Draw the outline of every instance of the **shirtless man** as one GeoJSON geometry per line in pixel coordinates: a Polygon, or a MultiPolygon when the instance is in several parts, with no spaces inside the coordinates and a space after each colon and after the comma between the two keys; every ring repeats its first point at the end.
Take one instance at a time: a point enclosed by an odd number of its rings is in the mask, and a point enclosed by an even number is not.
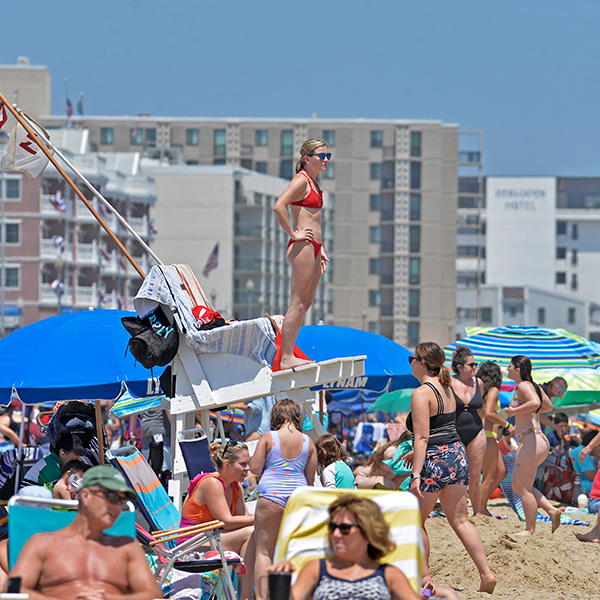
{"type": "Polygon", "coordinates": [[[68,600],[149,600],[163,596],[148,566],[144,554],[135,538],[111,536],[102,532],[112,526],[120,514],[128,499],[134,499],[136,495],[119,472],[108,465],[90,468],[85,474],[78,491],[79,507],[77,516],[71,525],[59,531],[34,535],[23,548],[9,576],[22,578],[21,592],[29,594],[31,600],[58,598],[68,600]]]}

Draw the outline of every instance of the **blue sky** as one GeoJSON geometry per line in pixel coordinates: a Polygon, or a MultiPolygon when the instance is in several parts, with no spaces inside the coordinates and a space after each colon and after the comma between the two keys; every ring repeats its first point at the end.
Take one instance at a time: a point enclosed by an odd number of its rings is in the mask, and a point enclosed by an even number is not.
{"type": "Polygon", "coordinates": [[[97,115],[149,114],[175,116],[308,117],[313,113],[326,118],[430,119],[459,124],[462,130],[483,130],[485,175],[541,175],[600,176],[600,128],[598,114],[600,89],[598,24],[600,20],[599,0],[504,0],[498,3],[487,0],[373,0],[369,2],[353,0],[260,0],[256,2],[189,0],[107,0],[100,2],[61,0],[20,0],[2,3],[0,64],[15,64],[18,56],[28,56],[33,64],[46,64],[52,76],[52,113],[64,113],[65,96],[64,79],[68,77],[71,100],[75,106],[81,90],[85,93],[85,113],[97,115]]]}

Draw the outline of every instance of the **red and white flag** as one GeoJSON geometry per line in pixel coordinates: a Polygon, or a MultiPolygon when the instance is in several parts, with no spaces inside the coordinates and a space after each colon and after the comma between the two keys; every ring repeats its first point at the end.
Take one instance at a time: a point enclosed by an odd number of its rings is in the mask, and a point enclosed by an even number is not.
{"type": "Polygon", "coordinates": [[[4,104],[0,105],[0,130],[3,126],[7,122],[8,118],[5,106],[3,105],[4,104]]]}
{"type": "MultiPolygon", "coordinates": [[[[10,134],[9,140],[6,153],[2,158],[0,165],[3,169],[12,170],[18,170],[23,172],[31,179],[33,179],[42,173],[48,164],[49,160],[34,140],[21,125],[16,124],[10,134]]],[[[48,148],[49,152],[53,155],[53,150],[48,148]]]]}

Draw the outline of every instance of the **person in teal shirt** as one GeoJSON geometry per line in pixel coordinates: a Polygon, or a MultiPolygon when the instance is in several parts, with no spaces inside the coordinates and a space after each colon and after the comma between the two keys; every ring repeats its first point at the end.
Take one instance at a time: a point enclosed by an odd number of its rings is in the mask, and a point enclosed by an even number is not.
{"type": "Polygon", "coordinates": [[[584,454],[585,457],[583,461],[578,460],[580,453],[594,438],[598,432],[596,431],[588,431],[583,437],[582,444],[576,447],[569,449],[569,453],[573,462],[573,466],[576,472],[580,475],[581,483],[580,491],[589,497],[597,470],[595,464],[593,457],[600,455],[600,445],[592,450],[591,454],[584,454]]]}
{"type": "Polygon", "coordinates": [[[355,489],[355,483],[354,476],[352,471],[345,461],[347,460],[347,453],[337,438],[332,434],[327,434],[317,439],[315,445],[317,452],[317,459],[321,474],[321,479],[323,486],[327,488],[350,489],[355,489]]]}
{"type": "Polygon", "coordinates": [[[55,445],[51,447],[51,452],[46,456],[38,461],[29,469],[24,478],[23,485],[40,485],[53,484],[60,479],[63,465],[72,460],[79,460],[81,456],[88,453],[81,447],[74,448],[73,438],[71,434],[62,434],[55,445]]]}

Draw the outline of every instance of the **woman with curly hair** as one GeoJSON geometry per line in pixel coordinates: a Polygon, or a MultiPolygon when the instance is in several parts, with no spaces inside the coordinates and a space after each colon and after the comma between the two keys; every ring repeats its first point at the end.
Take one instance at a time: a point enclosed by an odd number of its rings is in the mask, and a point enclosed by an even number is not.
{"type": "Polygon", "coordinates": [[[487,508],[487,504],[493,492],[507,475],[507,470],[498,447],[498,435],[514,435],[514,427],[497,413],[500,409],[499,392],[502,382],[501,368],[494,362],[488,361],[480,365],[477,376],[483,387],[484,408],[483,406],[484,418],[483,422],[486,439],[486,448],[483,460],[482,470],[483,474],[480,513],[488,516],[492,516],[487,508]]]}
{"type": "Polygon", "coordinates": [[[318,464],[321,472],[321,480],[323,487],[330,488],[355,489],[355,479],[351,469],[346,462],[348,456],[346,451],[336,437],[332,434],[327,434],[317,439],[315,443],[318,464]]]}

